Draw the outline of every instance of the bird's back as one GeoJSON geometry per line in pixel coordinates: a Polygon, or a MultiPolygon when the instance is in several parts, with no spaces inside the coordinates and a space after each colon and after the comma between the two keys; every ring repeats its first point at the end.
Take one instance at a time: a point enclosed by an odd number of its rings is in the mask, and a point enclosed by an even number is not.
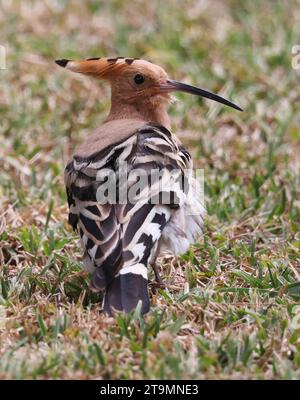
{"type": "Polygon", "coordinates": [[[200,231],[203,215],[190,219],[188,226],[184,226],[187,220],[184,214],[188,206],[185,185],[185,170],[191,167],[191,157],[171,132],[159,124],[133,120],[128,122],[105,124],[81,146],[66,167],[65,176],[69,206],[69,223],[79,232],[84,253],[84,267],[92,273],[91,287],[96,291],[105,289],[104,309],[111,313],[113,308],[127,312],[131,311],[141,299],[143,314],[149,310],[149,301],[147,285],[147,267],[156,258],[157,254],[173,246],[170,250],[176,253],[176,239],[178,242],[179,253],[189,245],[200,231]],[[177,171],[176,184],[171,186],[169,173],[177,171]],[[158,180],[153,177],[153,171],[164,172],[158,180]],[[109,171],[107,179],[111,179],[111,185],[107,186],[107,180],[103,180],[103,174],[109,171]],[[145,178],[142,187],[137,176],[145,178]],[[181,245],[184,236],[187,244],[181,245]],[[107,194],[110,189],[114,193],[107,194]],[[174,237],[170,240],[172,233],[174,237]]]}

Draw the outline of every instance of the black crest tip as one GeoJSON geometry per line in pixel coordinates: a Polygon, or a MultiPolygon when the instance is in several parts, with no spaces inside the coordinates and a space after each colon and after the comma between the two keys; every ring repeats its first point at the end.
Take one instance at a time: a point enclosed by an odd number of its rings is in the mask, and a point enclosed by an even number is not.
{"type": "Polygon", "coordinates": [[[67,63],[71,60],[63,59],[58,59],[60,60],[55,60],[55,64],[56,62],[59,66],[63,67],[66,67],[67,63]]]}

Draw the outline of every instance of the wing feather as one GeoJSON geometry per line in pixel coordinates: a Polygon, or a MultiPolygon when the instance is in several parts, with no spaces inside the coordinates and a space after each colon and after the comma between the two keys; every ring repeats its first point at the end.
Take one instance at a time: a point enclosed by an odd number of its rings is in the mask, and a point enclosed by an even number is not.
{"type": "MultiPolygon", "coordinates": [[[[130,275],[129,286],[134,286],[134,274],[138,280],[145,279],[145,270],[156,254],[157,246],[163,230],[170,218],[171,214],[172,204],[167,205],[160,203],[151,205],[151,200],[154,195],[161,195],[159,187],[149,185],[148,197],[136,203],[116,204],[100,204],[97,200],[96,192],[101,184],[97,179],[97,175],[100,170],[108,167],[116,171],[121,161],[128,163],[130,172],[142,167],[149,175],[154,167],[160,169],[164,167],[170,170],[177,169],[182,170],[190,166],[190,157],[188,153],[168,130],[161,126],[153,124],[147,124],[128,139],[121,143],[84,158],[77,156],[66,166],[65,177],[69,207],[69,222],[75,230],[79,230],[82,246],[84,250],[86,268],[93,271],[91,286],[94,290],[101,290],[110,286],[120,289],[125,285],[124,280],[125,272],[130,275]],[[115,277],[119,280],[113,283],[115,277]]],[[[125,310],[130,308],[134,302],[135,294],[130,301],[125,295],[123,300],[110,293],[107,298],[115,299],[113,303],[116,308],[122,303],[125,310]]],[[[180,198],[180,186],[173,195],[174,205],[176,196],[180,198]]],[[[145,293],[145,288],[140,288],[141,292],[145,293]]],[[[125,294],[129,290],[122,289],[125,294]]]]}

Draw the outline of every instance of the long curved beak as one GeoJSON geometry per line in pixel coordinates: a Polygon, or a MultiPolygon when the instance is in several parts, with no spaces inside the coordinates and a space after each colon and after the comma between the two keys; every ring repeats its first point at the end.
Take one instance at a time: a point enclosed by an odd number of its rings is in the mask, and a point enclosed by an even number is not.
{"type": "Polygon", "coordinates": [[[243,111],[242,108],[241,108],[232,102],[218,95],[203,89],[197,87],[173,80],[167,80],[167,85],[162,86],[163,91],[164,90],[171,91],[179,91],[188,93],[210,99],[231,107],[237,110],[242,111],[243,111]]]}

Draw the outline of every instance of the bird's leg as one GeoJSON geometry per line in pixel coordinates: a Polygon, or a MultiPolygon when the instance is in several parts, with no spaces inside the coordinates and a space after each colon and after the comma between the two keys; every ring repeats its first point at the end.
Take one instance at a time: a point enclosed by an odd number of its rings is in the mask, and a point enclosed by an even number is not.
{"type": "Polygon", "coordinates": [[[162,279],[159,273],[158,267],[156,263],[153,263],[152,266],[153,270],[155,274],[155,279],[158,284],[162,285],[163,283],[162,279]]]}
{"type": "Polygon", "coordinates": [[[164,288],[165,286],[165,284],[164,284],[162,279],[159,273],[158,267],[155,261],[152,263],[151,264],[151,268],[152,266],[155,276],[155,285],[158,287],[164,288]]]}

